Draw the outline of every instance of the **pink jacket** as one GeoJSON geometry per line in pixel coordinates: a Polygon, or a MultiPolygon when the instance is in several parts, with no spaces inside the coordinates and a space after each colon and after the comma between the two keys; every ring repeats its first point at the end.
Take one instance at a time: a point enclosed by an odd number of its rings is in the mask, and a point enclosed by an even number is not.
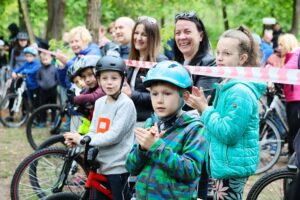
{"type": "MultiPolygon", "coordinates": [[[[285,96],[287,102],[298,101],[300,101],[300,85],[293,85],[293,87],[292,89],[292,85],[286,84],[285,83],[283,90],[284,88],[284,92],[285,96]]],[[[285,61],[284,68],[291,69],[298,69],[298,59],[300,52],[300,48],[298,48],[294,50],[286,55],[285,61]]]]}
{"type": "Polygon", "coordinates": [[[74,104],[80,105],[88,103],[90,103],[94,105],[95,101],[99,98],[105,95],[105,94],[101,87],[97,86],[98,87],[94,87],[96,88],[86,90],[86,91],[79,95],[74,97],[74,104]]]}

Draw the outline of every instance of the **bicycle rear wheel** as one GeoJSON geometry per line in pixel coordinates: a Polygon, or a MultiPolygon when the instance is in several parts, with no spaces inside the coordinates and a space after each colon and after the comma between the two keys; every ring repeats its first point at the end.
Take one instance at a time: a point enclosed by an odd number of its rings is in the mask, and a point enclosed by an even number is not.
{"type": "MultiPolygon", "coordinates": [[[[11,188],[11,200],[44,199],[49,195],[53,194],[52,190],[57,182],[63,167],[68,150],[64,149],[56,148],[50,148],[46,149],[43,149],[35,152],[29,156],[18,166],[12,179],[11,188]]],[[[72,167],[68,175],[63,191],[68,191],[78,195],[84,190],[84,185],[87,175],[87,170],[83,167],[83,162],[79,156],[72,162],[72,167]]]]}
{"type": "Polygon", "coordinates": [[[26,128],[26,133],[28,141],[31,146],[35,151],[39,145],[52,135],[55,134],[59,134],[63,116],[62,113],[63,112],[61,106],[54,104],[46,104],[36,109],[29,118],[26,128]]]}
{"type": "Polygon", "coordinates": [[[25,123],[29,117],[30,113],[30,108],[28,103],[26,99],[23,97],[19,99],[17,94],[12,93],[7,95],[6,96],[1,102],[0,105],[0,120],[3,124],[5,126],[14,128],[19,127],[25,123]],[[22,101],[18,109],[17,107],[15,111],[13,109],[19,100],[21,100],[22,101]]]}
{"type": "Polygon", "coordinates": [[[268,170],[274,166],[274,165],[278,160],[280,156],[282,146],[282,142],[279,130],[278,129],[274,122],[268,119],[267,120],[260,124],[260,134],[259,138],[260,146],[260,159],[258,167],[256,174],[262,173],[268,170]]]}
{"type": "Polygon", "coordinates": [[[275,170],[270,173],[268,173],[259,179],[253,186],[249,192],[247,198],[247,200],[257,200],[255,199],[264,200],[284,200],[287,194],[287,189],[289,185],[292,181],[296,174],[296,170],[285,168],[287,169],[283,169],[275,170]]]}

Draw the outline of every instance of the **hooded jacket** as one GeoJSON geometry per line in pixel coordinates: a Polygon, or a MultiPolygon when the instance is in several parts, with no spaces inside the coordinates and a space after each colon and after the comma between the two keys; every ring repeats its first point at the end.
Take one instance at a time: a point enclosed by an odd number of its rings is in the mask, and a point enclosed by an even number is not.
{"type": "MultiPolygon", "coordinates": [[[[287,102],[298,101],[300,101],[300,85],[296,85],[284,84],[283,90],[284,90],[285,97],[287,102]]],[[[300,54],[300,48],[298,48],[293,51],[287,54],[285,60],[284,68],[289,69],[298,69],[298,61],[300,54]]]]}
{"type": "Polygon", "coordinates": [[[207,107],[202,114],[201,118],[203,121],[208,132],[209,139],[208,168],[212,177],[217,179],[230,178],[247,177],[255,173],[259,160],[259,123],[258,100],[262,95],[266,88],[266,84],[249,82],[244,82],[232,79],[216,88],[216,96],[212,106],[207,107]]]}
{"type": "MultiPolygon", "coordinates": [[[[197,199],[197,185],[199,182],[202,165],[204,161],[207,148],[206,133],[199,119],[199,115],[193,111],[183,112],[183,114],[177,118],[173,126],[167,130],[163,137],[157,140],[148,151],[141,151],[138,145],[134,146],[127,158],[126,166],[131,175],[135,175],[138,176],[137,181],[135,186],[136,190],[136,198],[141,200],[146,199],[197,199]]],[[[153,126],[153,122],[146,125],[148,127],[153,126]]]]}
{"type": "Polygon", "coordinates": [[[39,87],[36,77],[39,70],[41,66],[40,61],[36,59],[34,61],[29,63],[29,62],[24,63],[21,67],[19,67],[14,70],[13,71],[18,74],[24,74],[26,77],[26,84],[27,88],[31,90],[35,89],[39,87]]]}

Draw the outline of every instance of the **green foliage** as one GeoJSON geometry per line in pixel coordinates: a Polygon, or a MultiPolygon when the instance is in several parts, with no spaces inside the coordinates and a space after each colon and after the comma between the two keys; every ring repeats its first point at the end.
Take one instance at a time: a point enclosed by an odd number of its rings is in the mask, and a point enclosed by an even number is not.
{"type": "MultiPolygon", "coordinates": [[[[262,29],[262,18],[267,17],[274,16],[281,25],[284,31],[288,31],[291,27],[292,11],[293,1],[279,0],[214,0],[153,0],[149,1],[141,0],[134,1],[128,0],[101,0],[101,23],[107,25],[120,16],[129,16],[136,20],[138,16],[147,15],[156,18],[159,22],[164,18],[164,25],[161,30],[162,40],[165,43],[169,38],[173,38],[174,30],[174,17],[176,13],[183,11],[195,11],[205,24],[212,46],[215,47],[218,38],[224,30],[224,26],[222,12],[222,6],[226,5],[230,29],[243,24],[247,26],[253,31],[261,35],[262,29]]],[[[64,30],[67,31],[76,26],[85,24],[87,4],[87,0],[67,0],[64,21],[64,30]]],[[[30,14],[30,18],[35,34],[44,37],[47,19],[47,0],[26,0],[30,14]]],[[[18,23],[18,0],[1,0],[0,7],[0,16],[1,20],[0,29],[0,35],[8,36],[7,26],[13,22],[18,23]]]]}
{"type": "Polygon", "coordinates": [[[63,40],[60,40],[53,39],[49,40],[49,50],[51,51],[58,52],[58,51],[68,56],[68,57],[72,57],[74,54],[71,50],[71,49],[64,45],[64,44],[63,40]]]}
{"type": "Polygon", "coordinates": [[[67,0],[66,3],[64,24],[65,24],[64,30],[68,31],[74,27],[79,26],[84,26],[86,22],[86,17],[87,13],[86,8],[87,10],[87,0],[67,0]]]}
{"type": "Polygon", "coordinates": [[[0,36],[5,36],[3,37],[8,38],[9,34],[9,32],[7,28],[9,24],[14,22],[14,23],[18,24],[18,5],[17,1],[5,0],[1,0],[0,7],[0,17],[1,21],[0,26],[0,36]]]}

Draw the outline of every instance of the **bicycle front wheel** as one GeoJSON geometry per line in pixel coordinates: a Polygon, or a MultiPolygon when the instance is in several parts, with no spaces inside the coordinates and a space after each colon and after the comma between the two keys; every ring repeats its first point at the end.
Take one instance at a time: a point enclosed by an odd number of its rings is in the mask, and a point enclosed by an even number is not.
{"type": "Polygon", "coordinates": [[[31,146],[35,151],[39,145],[52,135],[55,134],[59,134],[60,132],[60,126],[62,122],[62,110],[61,106],[54,104],[47,104],[38,108],[33,112],[28,121],[26,128],[26,133],[28,141],[31,146]]]}
{"type": "Polygon", "coordinates": [[[25,123],[29,117],[30,112],[30,108],[28,103],[26,99],[22,97],[23,98],[19,99],[17,94],[12,93],[7,95],[6,96],[1,102],[0,105],[0,120],[3,124],[5,126],[14,128],[19,127],[25,123]],[[20,106],[17,106],[20,99],[21,101],[20,106]]]}
{"type": "Polygon", "coordinates": [[[282,145],[281,147],[282,142],[279,130],[278,129],[274,122],[268,119],[267,120],[260,124],[260,134],[259,138],[260,146],[260,159],[258,167],[256,174],[262,173],[268,170],[274,166],[274,165],[278,160],[280,156],[282,145]]]}
{"type": "Polygon", "coordinates": [[[45,148],[50,148],[48,147],[54,148],[52,147],[59,148],[66,148],[66,145],[64,143],[64,136],[61,134],[57,135],[54,135],[45,140],[37,149],[38,150],[45,148]]]}
{"type": "Polygon", "coordinates": [[[81,198],[77,196],[72,193],[68,192],[60,192],[62,193],[57,193],[50,196],[45,199],[48,200],[78,200],[81,198]]]}
{"type": "MultiPolygon", "coordinates": [[[[35,152],[29,156],[18,166],[12,179],[11,188],[11,200],[23,200],[40,199],[44,199],[48,196],[53,194],[52,190],[60,177],[60,174],[62,170],[68,150],[64,149],[56,148],[50,148],[46,149],[43,149],[35,152]]],[[[68,174],[63,191],[68,191],[78,195],[84,190],[84,185],[87,175],[87,170],[83,167],[83,163],[80,157],[76,157],[74,161],[72,161],[72,166],[68,174]]]]}
{"type": "Polygon", "coordinates": [[[249,192],[247,198],[247,200],[257,200],[255,199],[264,200],[281,200],[286,199],[287,191],[288,186],[296,175],[296,170],[294,170],[286,168],[287,169],[283,169],[275,170],[270,173],[268,173],[259,179],[253,186],[249,192]]]}

